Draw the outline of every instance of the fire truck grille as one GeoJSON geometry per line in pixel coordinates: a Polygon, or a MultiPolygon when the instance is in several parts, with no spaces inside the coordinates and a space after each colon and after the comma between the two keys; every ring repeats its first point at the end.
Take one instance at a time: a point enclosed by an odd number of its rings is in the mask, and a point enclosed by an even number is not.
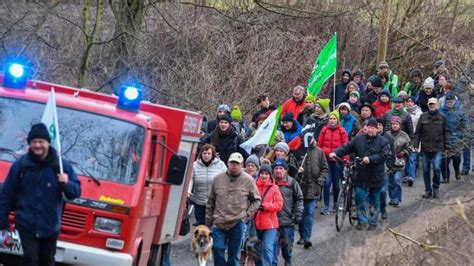
{"type": "Polygon", "coordinates": [[[86,222],[87,218],[87,213],[73,212],[69,210],[64,210],[62,217],[62,226],[65,226],[80,229],[84,229],[85,227],[86,222]]]}

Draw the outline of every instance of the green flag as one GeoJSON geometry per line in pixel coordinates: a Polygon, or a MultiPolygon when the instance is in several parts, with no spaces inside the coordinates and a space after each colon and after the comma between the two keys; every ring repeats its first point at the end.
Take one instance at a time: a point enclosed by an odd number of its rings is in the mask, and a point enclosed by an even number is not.
{"type": "Polygon", "coordinates": [[[311,76],[308,82],[308,94],[316,96],[320,91],[324,84],[331,76],[335,74],[336,70],[337,62],[337,36],[335,33],[334,36],[330,39],[326,45],[322,50],[318,56],[314,65],[311,76]]]}

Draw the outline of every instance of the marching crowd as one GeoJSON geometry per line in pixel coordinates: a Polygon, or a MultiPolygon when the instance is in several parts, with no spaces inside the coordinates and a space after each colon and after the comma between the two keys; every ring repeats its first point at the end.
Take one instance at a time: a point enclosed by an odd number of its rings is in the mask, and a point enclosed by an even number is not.
{"type": "Polygon", "coordinates": [[[310,249],[315,210],[324,216],[337,211],[337,201],[345,160],[360,158],[354,178],[357,230],[375,230],[379,219],[387,219],[387,205],[398,207],[403,201],[403,183],[413,187],[419,162],[421,163],[425,191],[422,198],[440,198],[440,183],[449,183],[451,179],[450,164],[454,170],[454,177],[457,181],[470,172],[471,135],[468,114],[470,110],[463,110],[458,88],[454,85],[444,60],[435,61],[433,70],[426,79],[420,69],[411,70],[409,81],[403,86],[398,82],[398,78],[386,62],[380,62],[376,73],[365,80],[361,71],[343,70],[341,79],[330,92],[330,99],[306,95],[306,90],[300,86],[295,86],[291,97],[283,103],[278,130],[275,134],[275,142],[271,145],[259,145],[253,148],[250,154],[240,146],[245,140],[251,138],[262,123],[276,108],[270,101],[267,95],[260,95],[256,100],[259,110],[254,113],[249,124],[243,122],[241,109],[223,104],[218,107],[216,119],[203,123],[202,145],[193,169],[192,183],[189,192],[191,202],[195,207],[196,224],[205,224],[212,228],[214,263],[218,265],[237,265],[243,263],[262,265],[277,265],[280,251],[286,265],[291,265],[295,230],[298,229],[299,239],[296,243],[310,249]],[[246,247],[257,245],[258,255],[245,252],[251,250],[246,247]],[[317,202],[322,202],[322,207],[318,210],[317,202]]]}

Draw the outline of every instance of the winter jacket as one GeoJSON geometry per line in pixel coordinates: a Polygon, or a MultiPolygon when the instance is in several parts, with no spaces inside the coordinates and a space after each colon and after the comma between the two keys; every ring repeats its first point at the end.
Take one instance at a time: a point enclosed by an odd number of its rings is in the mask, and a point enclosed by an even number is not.
{"type": "MultiPolygon", "coordinates": [[[[287,164],[287,169],[288,175],[296,175],[298,171],[298,159],[291,153],[287,155],[287,159],[286,157],[285,160],[287,164]]],[[[270,151],[266,157],[270,162],[272,165],[276,158],[274,151],[270,151]]]]}
{"type": "Polygon", "coordinates": [[[300,124],[300,125],[304,127],[306,125],[309,118],[314,112],[314,108],[311,110],[306,109],[308,108],[303,108],[299,114],[297,118],[297,120],[300,124]]]}
{"type": "Polygon", "coordinates": [[[423,86],[422,82],[421,82],[417,85],[414,83],[410,81],[406,83],[403,90],[407,93],[408,96],[416,96],[422,88],[423,86]]]}
{"type": "Polygon", "coordinates": [[[295,138],[301,133],[302,127],[299,123],[298,121],[294,120],[292,128],[290,130],[286,130],[282,127],[281,126],[281,131],[283,132],[286,144],[287,143],[288,143],[295,138]]]}
{"type": "Polygon", "coordinates": [[[315,139],[318,139],[320,133],[323,127],[327,124],[328,120],[328,116],[325,112],[325,114],[321,116],[317,116],[314,114],[311,116],[310,117],[307,122],[307,125],[314,126],[314,134],[313,134],[315,139]]]}
{"type": "Polygon", "coordinates": [[[225,230],[228,230],[235,226],[238,222],[251,217],[255,214],[261,202],[261,197],[256,186],[253,178],[242,171],[238,176],[230,176],[227,171],[215,177],[210,191],[206,208],[206,224],[210,229],[213,224],[218,228],[225,230]]]}
{"type": "Polygon", "coordinates": [[[380,93],[378,94],[375,93],[375,91],[372,91],[367,95],[366,100],[368,103],[372,104],[376,101],[377,101],[380,95],[380,93]]]}
{"type": "MultiPolygon", "coordinates": [[[[337,83],[335,87],[335,105],[337,105],[345,101],[346,93],[346,88],[348,84],[348,82],[344,82],[340,81],[342,82],[337,83]]],[[[332,99],[334,96],[334,87],[331,91],[330,98],[332,99]]]]}
{"type": "Polygon", "coordinates": [[[261,209],[257,210],[255,218],[255,225],[257,230],[263,230],[274,229],[279,228],[277,213],[281,211],[283,206],[283,201],[281,193],[277,185],[276,186],[272,178],[264,183],[258,178],[256,182],[257,187],[262,199],[260,206],[263,207],[263,212],[261,209]],[[265,196],[264,194],[267,189],[269,189],[265,196]]]}
{"type": "Polygon", "coordinates": [[[446,118],[446,123],[448,132],[448,136],[447,147],[449,151],[454,151],[462,149],[463,140],[465,136],[465,132],[467,127],[467,118],[465,114],[461,112],[459,108],[455,106],[453,107],[448,107],[446,104],[440,111],[446,118]]]}
{"type": "Polygon", "coordinates": [[[360,108],[362,105],[361,101],[360,100],[354,103],[350,103],[352,102],[348,101],[348,105],[349,104],[351,108],[351,112],[353,113],[360,114],[360,108]]]}
{"type": "Polygon", "coordinates": [[[373,115],[376,119],[377,118],[384,116],[385,113],[390,110],[391,106],[391,105],[390,101],[384,103],[377,100],[372,104],[375,110],[373,115]]]}
{"type": "Polygon", "coordinates": [[[446,147],[447,147],[448,133],[446,117],[437,110],[434,112],[427,112],[422,114],[419,119],[415,133],[414,143],[414,147],[418,147],[421,142],[421,152],[444,152],[446,147]]]}
{"type": "Polygon", "coordinates": [[[392,70],[389,70],[387,74],[388,74],[388,79],[385,83],[383,89],[385,89],[389,91],[391,93],[392,97],[397,97],[398,91],[398,76],[394,74],[392,70]]]}
{"type": "Polygon", "coordinates": [[[283,206],[281,211],[277,213],[278,221],[280,226],[290,226],[295,224],[299,224],[302,218],[303,206],[303,194],[300,185],[292,177],[288,175],[280,181],[276,181],[281,193],[283,200],[283,206]]]}
{"type": "Polygon", "coordinates": [[[424,90],[421,90],[416,98],[416,104],[421,108],[422,112],[426,112],[429,110],[428,105],[428,99],[437,97],[436,93],[434,91],[429,95],[426,94],[424,90]]]}
{"type": "MultiPolygon", "coordinates": [[[[413,125],[411,117],[406,111],[402,111],[399,115],[397,115],[401,120],[401,130],[408,134],[409,138],[413,138],[414,131],[413,130],[413,125]]],[[[383,118],[384,124],[384,131],[390,131],[391,127],[391,120],[394,115],[394,111],[392,110],[390,111],[385,113],[383,118]]]]}
{"type": "Polygon", "coordinates": [[[297,102],[292,98],[291,98],[286,101],[285,102],[282,107],[281,116],[282,117],[288,112],[294,113],[293,114],[296,119],[297,118],[300,112],[300,111],[304,108],[305,104],[304,98],[301,102],[297,102]]]}
{"type": "Polygon", "coordinates": [[[308,149],[307,155],[303,163],[303,167],[304,169],[303,173],[296,178],[301,187],[305,199],[319,199],[328,173],[328,166],[325,154],[320,148],[310,145],[308,149]]]}
{"type": "Polygon", "coordinates": [[[346,144],[348,141],[348,136],[345,130],[342,126],[338,124],[335,128],[331,128],[329,125],[323,128],[320,135],[318,139],[317,146],[321,148],[325,154],[327,158],[329,158],[329,154],[342,145],[346,144]]]}
{"type": "Polygon", "coordinates": [[[271,105],[267,108],[262,108],[255,113],[253,114],[251,122],[256,122],[256,121],[260,115],[265,114],[270,110],[276,110],[276,107],[273,105],[271,105]]]}
{"type": "Polygon", "coordinates": [[[357,135],[357,136],[346,144],[333,151],[339,157],[340,157],[354,153],[356,157],[363,158],[367,156],[369,159],[369,164],[357,164],[356,169],[356,173],[354,183],[356,186],[369,187],[380,187],[383,185],[385,173],[385,163],[388,158],[392,156],[389,143],[386,138],[378,135],[371,137],[366,134],[357,135]]]}
{"type": "Polygon", "coordinates": [[[219,152],[219,157],[226,165],[231,153],[237,152],[241,153],[245,161],[248,156],[247,152],[239,146],[243,143],[243,138],[237,134],[231,126],[232,132],[226,135],[221,133],[218,127],[208,137],[204,139],[203,143],[209,143],[215,146],[217,154],[219,152]]]}
{"type": "Polygon", "coordinates": [[[341,125],[345,130],[348,136],[351,136],[354,126],[356,119],[352,113],[347,114],[349,115],[344,116],[340,115],[340,121],[341,125]]]}
{"type": "Polygon", "coordinates": [[[59,160],[55,150],[51,147],[45,161],[40,162],[36,160],[28,153],[13,163],[4,184],[0,197],[0,230],[9,228],[8,216],[11,211],[15,212],[15,225],[19,227],[38,238],[44,238],[59,233],[60,229],[62,212],[64,204],[63,193],[66,198],[71,200],[80,196],[81,192],[81,185],[71,165],[65,160],[62,161],[64,171],[69,177],[68,183],[64,185],[59,183],[57,175],[59,172],[59,160]]]}
{"type": "MultiPolygon", "coordinates": [[[[405,132],[401,130],[395,133],[391,131],[387,132],[386,134],[392,138],[393,138],[393,148],[392,152],[395,157],[401,159],[406,159],[412,149],[412,143],[410,138],[406,132],[405,134],[405,132]]],[[[406,166],[399,166],[393,165],[392,170],[395,171],[399,171],[403,170],[406,166]]]]}
{"type": "Polygon", "coordinates": [[[421,110],[419,106],[415,105],[414,107],[408,108],[408,107],[405,109],[407,113],[409,113],[412,120],[413,128],[413,133],[415,132],[416,128],[417,125],[420,117],[423,112],[421,110]]]}
{"type": "Polygon", "coordinates": [[[365,92],[366,88],[366,86],[364,82],[363,81],[359,81],[359,83],[357,83],[358,87],[359,87],[359,91],[362,93],[365,92]]]}
{"type": "Polygon", "coordinates": [[[216,175],[226,171],[227,169],[225,163],[218,158],[214,158],[214,159],[207,167],[200,158],[193,163],[193,169],[192,178],[190,182],[189,187],[192,193],[190,199],[193,203],[201,205],[206,205],[209,193],[211,189],[214,178],[216,175]]]}

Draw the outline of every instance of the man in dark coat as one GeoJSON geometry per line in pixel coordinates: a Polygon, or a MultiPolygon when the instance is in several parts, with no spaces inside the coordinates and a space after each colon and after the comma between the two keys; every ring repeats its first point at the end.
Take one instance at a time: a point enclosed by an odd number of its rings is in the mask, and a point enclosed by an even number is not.
{"type": "Polygon", "coordinates": [[[356,227],[359,230],[363,230],[369,222],[369,230],[375,230],[380,212],[380,195],[381,189],[384,183],[385,171],[385,165],[386,161],[391,155],[391,151],[389,143],[385,138],[377,134],[377,121],[372,117],[368,122],[367,134],[358,135],[347,144],[337,148],[334,152],[329,155],[330,158],[341,157],[354,153],[356,157],[362,158],[361,164],[357,164],[355,179],[353,180],[355,187],[355,199],[357,207],[357,217],[358,223],[356,227]],[[371,217],[367,218],[367,199],[369,199],[375,211],[371,217]]]}
{"type": "Polygon", "coordinates": [[[8,216],[11,211],[15,212],[15,225],[19,233],[23,249],[22,265],[54,265],[54,258],[56,250],[56,245],[60,230],[61,216],[64,204],[63,195],[70,200],[79,197],[81,193],[80,183],[68,161],[62,160],[64,172],[60,174],[59,158],[55,150],[50,144],[51,140],[48,130],[44,124],[37,124],[32,126],[27,138],[30,147],[28,153],[13,163],[11,167],[0,195],[0,230],[9,230],[8,216]]]}
{"type": "MultiPolygon", "coordinates": [[[[337,106],[337,105],[345,100],[346,94],[346,88],[348,84],[351,79],[351,72],[349,69],[345,69],[342,73],[342,78],[340,82],[336,84],[335,89],[334,87],[330,95],[331,99],[333,99],[333,106],[337,106]],[[335,90],[335,92],[334,93],[334,88],[335,90]]],[[[334,109],[333,107],[330,109],[334,109]]]]}
{"type": "Polygon", "coordinates": [[[371,82],[372,90],[371,92],[367,94],[366,100],[369,104],[373,104],[379,97],[381,94],[383,86],[383,83],[380,77],[378,76],[373,76],[371,82]]]}

